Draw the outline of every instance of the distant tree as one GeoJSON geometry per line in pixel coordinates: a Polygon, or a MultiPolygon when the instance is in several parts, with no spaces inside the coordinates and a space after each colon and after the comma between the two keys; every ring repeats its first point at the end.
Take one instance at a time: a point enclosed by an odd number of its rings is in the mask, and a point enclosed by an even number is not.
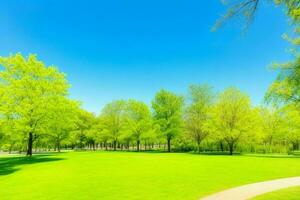
{"type": "Polygon", "coordinates": [[[214,107],[212,114],[213,125],[215,126],[215,130],[217,131],[218,137],[225,141],[228,145],[231,156],[232,155],[237,143],[239,142],[249,134],[253,128],[255,123],[253,112],[252,113],[249,97],[241,92],[235,88],[229,88],[220,94],[214,107]]]}
{"type": "Polygon", "coordinates": [[[182,96],[179,96],[171,92],[164,90],[160,90],[152,101],[152,106],[154,113],[153,112],[155,123],[159,125],[161,134],[165,137],[167,141],[168,151],[169,153],[171,150],[171,140],[177,136],[180,132],[182,127],[182,117],[183,105],[184,101],[182,96]]]}
{"type": "Polygon", "coordinates": [[[284,123],[284,135],[287,142],[292,145],[292,150],[299,150],[300,140],[300,113],[299,108],[292,104],[288,104],[290,105],[286,105],[283,109],[284,123]]]}
{"type": "Polygon", "coordinates": [[[28,58],[24,58],[21,54],[17,54],[6,57],[0,57],[0,66],[4,67],[0,72],[0,105],[6,116],[16,124],[15,126],[22,130],[22,134],[26,135],[27,139],[27,155],[31,156],[32,154],[33,142],[38,138],[40,134],[45,132],[45,127],[47,124],[49,117],[49,112],[60,98],[65,98],[69,87],[64,74],[59,72],[54,66],[46,67],[44,63],[38,60],[35,55],[29,55],[28,58]]]}
{"type": "Polygon", "coordinates": [[[113,146],[114,152],[117,148],[117,144],[120,137],[124,131],[124,128],[126,124],[126,117],[125,113],[126,105],[126,101],[122,100],[117,100],[119,101],[114,101],[106,105],[103,109],[100,116],[102,134],[109,135],[113,143],[113,146]]]}
{"type": "Polygon", "coordinates": [[[185,129],[188,135],[197,143],[198,151],[199,153],[200,151],[200,147],[201,141],[205,139],[208,136],[209,132],[207,125],[207,123],[210,117],[209,112],[213,104],[214,98],[215,97],[211,87],[208,85],[191,85],[189,88],[189,104],[186,109],[186,111],[184,117],[185,125],[185,129]]]}
{"type": "Polygon", "coordinates": [[[148,107],[145,103],[134,100],[129,100],[127,103],[126,109],[127,119],[126,125],[128,129],[130,135],[136,142],[136,147],[138,152],[140,149],[140,144],[142,136],[146,134],[150,131],[152,125],[151,114],[151,113],[148,107]]]}
{"type": "Polygon", "coordinates": [[[282,131],[283,123],[283,117],[279,109],[278,109],[274,107],[268,108],[270,107],[263,107],[258,111],[260,111],[261,123],[262,133],[262,137],[263,143],[267,146],[271,147],[273,145],[273,141],[277,138],[279,138],[282,131]]]}
{"type": "Polygon", "coordinates": [[[86,131],[85,136],[86,134],[86,142],[89,148],[95,150],[96,150],[97,143],[99,138],[98,133],[98,131],[95,126],[96,121],[94,121],[93,124],[92,124],[90,129],[86,131]]]}
{"type": "Polygon", "coordinates": [[[49,118],[47,123],[48,125],[47,134],[50,138],[51,141],[53,141],[55,149],[59,152],[60,152],[62,142],[68,139],[70,132],[75,131],[76,127],[76,120],[78,119],[76,115],[79,108],[78,102],[67,100],[69,99],[61,99],[61,100],[56,102],[56,103],[50,111],[49,109],[49,118]]]}
{"type": "Polygon", "coordinates": [[[106,149],[104,150],[108,150],[108,143],[111,138],[110,134],[106,129],[104,125],[106,120],[105,118],[100,115],[97,119],[96,123],[95,128],[97,132],[97,137],[96,137],[98,142],[102,145],[100,146],[106,149]]]}
{"type": "Polygon", "coordinates": [[[75,131],[73,131],[73,134],[75,134],[76,142],[82,150],[85,146],[89,141],[87,140],[92,138],[88,137],[91,132],[94,128],[94,126],[96,122],[96,116],[92,113],[82,109],[78,109],[76,114],[77,118],[75,121],[75,131]]]}

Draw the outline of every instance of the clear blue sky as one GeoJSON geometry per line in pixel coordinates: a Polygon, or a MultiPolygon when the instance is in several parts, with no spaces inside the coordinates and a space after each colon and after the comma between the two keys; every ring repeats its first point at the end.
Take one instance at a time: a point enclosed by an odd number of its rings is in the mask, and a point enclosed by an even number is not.
{"type": "Polygon", "coordinates": [[[274,79],[276,74],[267,68],[272,61],[284,61],[290,57],[287,53],[288,43],[281,39],[281,35],[288,29],[288,21],[281,9],[275,7],[270,4],[262,5],[253,24],[247,33],[243,35],[237,21],[233,22],[217,32],[211,32],[211,28],[219,16],[224,13],[225,9],[219,0],[187,0],[183,1],[165,0],[111,0],[107,1],[45,0],[10,0],[0,2],[0,56],[6,56],[12,53],[20,52],[26,55],[30,53],[36,53],[40,59],[49,65],[53,64],[68,75],[68,79],[72,86],[70,93],[71,97],[82,101],[85,109],[98,113],[104,104],[112,100],[123,98],[134,98],[149,103],[155,94],[161,87],[184,95],[189,84],[196,83],[209,83],[219,91],[230,86],[236,86],[250,95],[254,104],[260,103],[268,86],[274,79]]]}

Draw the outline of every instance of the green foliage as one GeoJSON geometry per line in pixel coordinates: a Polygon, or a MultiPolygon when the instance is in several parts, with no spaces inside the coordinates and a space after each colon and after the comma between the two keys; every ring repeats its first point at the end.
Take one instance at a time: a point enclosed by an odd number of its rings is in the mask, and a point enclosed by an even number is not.
{"type": "MultiPolygon", "coordinates": [[[[68,84],[64,74],[53,67],[47,67],[33,55],[25,59],[20,53],[7,57],[0,57],[0,63],[2,67],[0,73],[0,144],[1,150],[12,152],[16,151],[20,152],[27,151],[28,156],[32,154],[32,149],[39,151],[69,149],[88,149],[139,150],[166,150],[171,151],[171,140],[174,151],[192,151],[197,146],[198,151],[228,151],[232,154],[234,150],[241,152],[291,152],[299,149],[299,103],[295,100],[286,100],[276,108],[264,107],[253,108],[250,101],[249,97],[237,89],[229,88],[217,96],[209,85],[191,85],[185,102],[183,96],[164,90],[159,90],[152,101],[152,111],[145,103],[131,99],[114,101],[106,105],[98,116],[81,108],[80,103],[68,98],[68,84]]],[[[290,81],[284,89],[285,94],[297,94],[298,83],[290,81]]],[[[293,71],[284,76],[284,80],[290,79],[296,81],[297,73],[293,71]]],[[[273,98],[282,100],[282,94],[272,90],[268,93],[273,98]]],[[[284,82],[280,80],[280,85],[284,82]]]]}
{"type": "Polygon", "coordinates": [[[142,139],[146,139],[150,132],[151,132],[152,126],[152,122],[150,109],[148,107],[145,103],[134,100],[129,100],[127,103],[126,111],[127,119],[126,126],[127,130],[129,133],[129,137],[135,140],[137,144],[137,151],[141,150],[140,149],[140,143],[142,139]]]}
{"type": "Polygon", "coordinates": [[[198,151],[200,152],[200,144],[208,135],[210,131],[208,125],[210,118],[209,112],[214,102],[214,94],[211,87],[207,85],[191,85],[189,88],[189,100],[190,102],[186,109],[184,117],[185,125],[185,130],[188,135],[189,136],[195,141],[198,147],[198,151]]]}
{"type": "Polygon", "coordinates": [[[283,7],[286,12],[286,13],[290,18],[292,23],[297,24],[300,22],[300,2],[297,0],[271,0],[273,1],[265,0],[222,0],[222,1],[228,8],[227,13],[219,19],[216,23],[213,28],[213,30],[217,30],[218,28],[224,24],[229,20],[236,17],[244,19],[245,23],[244,28],[247,29],[249,25],[250,25],[254,18],[257,10],[261,2],[273,2],[275,5],[283,7]]]}
{"type": "Polygon", "coordinates": [[[300,57],[298,56],[297,56],[295,61],[283,64],[277,64],[275,69],[279,69],[279,74],[276,79],[270,87],[268,92],[266,95],[266,100],[268,101],[272,101],[279,105],[280,102],[289,103],[294,103],[299,104],[300,100],[300,86],[299,82],[300,78],[300,57]]]}
{"type": "Polygon", "coordinates": [[[164,90],[160,90],[156,95],[152,102],[152,107],[154,112],[153,115],[156,124],[159,125],[160,132],[163,137],[166,138],[168,145],[168,151],[170,151],[171,150],[170,143],[173,138],[174,138],[181,132],[182,128],[182,118],[183,106],[184,100],[182,96],[179,96],[171,92],[164,90]]]}
{"type": "Polygon", "coordinates": [[[100,116],[100,121],[101,131],[104,135],[108,135],[113,142],[113,147],[115,151],[117,147],[117,143],[123,133],[124,133],[126,125],[126,115],[125,111],[126,107],[126,101],[122,100],[117,100],[119,101],[114,101],[106,105],[103,109],[100,116]]]}
{"type": "Polygon", "coordinates": [[[222,140],[226,141],[229,147],[231,155],[235,147],[238,142],[248,137],[251,132],[255,126],[255,114],[251,108],[250,99],[249,97],[241,92],[235,88],[229,88],[219,95],[217,102],[213,109],[212,114],[213,121],[212,122],[212,130],[215,130],[215,134],[222,140]]]}
{"type": "Polygon", "coordinates": [[[291,18],[294,23],[299,23],[300,21],[300,2],[297,0],[274,0],[274,1],[277,5],[281,5],[285,7],[286,9],[287,15],[291,18]]]}
{"type": "Polygon", "coordinates": [[[262,130],[264,134],[264,135],[263,139],[264,143],[272,144],[273,140],[274,139],[278,137],[278,134],[280,134],[283,123],[283,118],[282,114],[279,109],[273,108],[262,108],[261,107],[260,112],[262,123],[262,130]]]}
{"type": "Polygon", "coordinates": [[[283,111],[283,115],[285,120],[283,121],[284,125],[284,136],[283,138],[292,146],[288,148],[290,149],[288,150],[296,150],[299,148],[300,140],[300,113],[299,108],[294,106],[295,105],[287,105],[282,109],[283,111]]]}
{"type": "Polygon", "coordinates": [[[74,134],[73,138],[73,146],[77,146],[82,149],[89,143],[94,143],[94,140],[96,140],[95,132],[94,130],[96,122],[97,124],[96,118],[94,114],[89,112],[82,109],[78,109],[76,115],[77,119],[75,119],[75,127],[73,132],[72,130],[72,134],[74,134]]]}
{"type": "Polygon", "coordinates": [[[51,110],[48,110],[48,114],[50,115],[47,124],[47,131],[46,133],[49,138],[51,142],[53,142],[54,147],[55,147],[59,152],[61,147],[62,143],[67,144],[67,140],[69,137],[71,131],[75,131],[78,127],[76,127],[77,123],[78,123],[77,119],[77,112],[79,108],[78,102],[71,101],[66,99],[60,99],[60,100],[56,102],[56,103],[51,110]]]}
{"type": "Polygon", "coordinates": [[[0,57],[0,64],[3,68],[0,73],[0,100],[2,119],[8,122],[12,132],[8,134],[22,134],[23,137],[28,137],[27,155],[32,155],[32,144],[40,135],[45,134],[47,128],[48,122],[52,116],[51,113],[57,102],[66,97],[68,88],[69,86],[65,78],[65,75],[61,73],[53,66],[47,67],[33,55],[29,55],[27,59],[20,54],[16,54],[8,57],[0,57]]]}

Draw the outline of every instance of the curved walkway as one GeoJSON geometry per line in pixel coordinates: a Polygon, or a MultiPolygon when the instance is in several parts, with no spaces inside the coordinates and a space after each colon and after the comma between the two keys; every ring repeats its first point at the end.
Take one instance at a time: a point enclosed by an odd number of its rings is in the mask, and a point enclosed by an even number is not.
{"type": "Polygon", "coordinates": [[[219,192],[203,198],[200,200],[248,200],[259,195],[270,192],[278,190],[285,188],[296,186],[300,186],[300,177],[295,177],[291,178],[287,178],[279,179],[271,181],[260,182],[246,185],[226,190],[219,192]]]}

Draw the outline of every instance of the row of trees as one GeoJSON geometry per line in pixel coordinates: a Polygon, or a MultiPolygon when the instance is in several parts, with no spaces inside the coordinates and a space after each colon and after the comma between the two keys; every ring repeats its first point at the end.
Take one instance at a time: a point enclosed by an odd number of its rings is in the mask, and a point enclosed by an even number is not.
{"type": "MultiPolygon", "coordinates": [[[[285,104],[281,103],[276,106],[252,107],[249,96],[235,88],[229,88],[218,94],[208,85],[191,85],[187,95],[183,96],[166,90],[159,90],[149,106],[143,102],[134,100],[117,100],[106,105],[98,116],[81,108],[80,103],[68,98],[68,91],[69,85],[66,80],[65,75],[61,73],[54,67],[47,67],[32,54],[26,59],[20,54],[0,58],[0,64],[3,68],[0,73],[0,142],[2,150],[15,151],[26,151],[28,155],[32,155],[32,149],[43,150],[49,150],[53,149],[58,151],[62,148],[77,148],[81,149],[90,148],[94,149],[99,148],[116,150],[121,149],[140,151],[142,144],[145,149],[166,149],[169,153],[172,149],[183,151],[223,151],[227,150],[232,154],[236,147],[244,151],[261,151],[266,152],[298,149],[300,140],[300,115],[297,103],[289,98],[285,104]]],[[[287,87],[286,79],[279,79],[274,82],[267,96],[269,100],[283,98],[279,90],[283,86],[287,87]]],[[[284,91],[289,91],[286,87],[284,91]]],[[[294,85],[290,84],[289,88],[294,85]]]]}
{"type": "MultiPolygon", "coordinates": [[[[12,55],[8,57],[0,57],[0,148],[4,150],[13,150],[26,151],[28,155],[32,155],[32,149],[53,149],[60,151],[61,147],[68,148],[93,148],[130,149],[135,148],[138,152],[142,143],[147,148],[166,149],[171,152],[171,146],[177,150],[228,150],[232,154],[235,148],[246,151],[281,151],[282,148],[295,150],[299,148],[299,131],[300,75],[299,36],[300,4],[298,0],[274,0],[275,4],[283,6],[295,29],[293,37],[287,35],[284,37],[293,44],[295,59],[291,62],[281,65],[274,65],[280,73],[265,96],[269,106],[253,107],[248,96],[235,88],[229,88],[217,95],[209,85],[192,85],[189,89],[189,93],[186,97],[164,90],[158,92],[151,103],[151,107],[142,102],[131,100],[121,100],[112,102],[106,105],[99,116],[88,112],[81,108],[80,103],[69,98],[68,93],[69,85],[64,74],[52,66],[47,67],[32,54],[25,58],[20,54],[12,55]]],[[[246,28],[252,20],[259,5],[264,0],[240,0],[233,2],[230,6],[227,14],[217,22],[216,27],[222,24],[230,18],[237,16],[246,16],[246,28]]]]}
{"type": "Polygon", "coordinates": [[[235,88],[229,88],[219,94],[215,94],[212,88],[207,85],[192,85],[189,89],[188,97],[184,97],[165,90],[159,91],[152,101],[150,110],[145,103],[133,100],[125,101],[115,101],[105,106],[99,118],[99,141],[108,142],[112,137],[113,149],[115,150],[118,142],[131,144],[132,141],[136,142],[136,150],[139,150],[141,141],[156,144],[166,144],[168,151],[171,151],[171,145],[173,141],[177,150],[194,150],[201,151],[201,146],[206,148],[202,150],[223,150],[228,149],[231,155],[239,143],[241,149],[248,151],[256,151],[271,152],[275,150],[273,146],[278,146],[288,150],[295,150],[299,148],[300,136],[300,114],[298,108],[292,104],[285,105],[279,108],[273,107],[253,107],[248,96],[235,88]],[[201,144],[205,141],[204,145],[201,144]]]}

